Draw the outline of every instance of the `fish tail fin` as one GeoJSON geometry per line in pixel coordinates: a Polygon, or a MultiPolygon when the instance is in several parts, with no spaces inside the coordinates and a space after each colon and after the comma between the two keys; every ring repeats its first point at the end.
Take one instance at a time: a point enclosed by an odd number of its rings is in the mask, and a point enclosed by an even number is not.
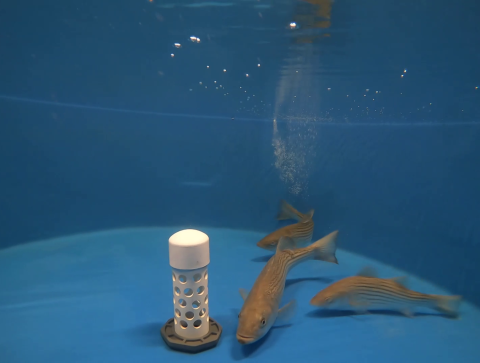
{"type": "Polygon", "coordinates": [[[331,233],[319,240],[315,242],[311,245],[314,255],[313,259],[320,260],[333,263],[338,264],[338,261],[336,257],[336,242],[338,234],[338,230],[331,233]]]}
{"type": "MultiPolygon", "coordinates": [[[[277,220],[282,220],[293,219],[299,221],[305,219],[305,216],[284,200],[280,200],[280,209],[277,215],[277,220]]],[[[313,215],[313,211],[311,214],[313,215]]]]}
{"type": "Polygon", "coordinates": [[[459,295],[447,296],[437,295],[435,301],[435,307],[434,305],[435,310],[454,317],[458,316],[459,306],[463,297],[459,295]]]}
{"type": "Polygon", "coordinates": [[[305,223],[306,223],[312,220],[314,212],[314,209],[311,209],[310,211],[305,214],[301,215],[303,216],[300,222],[305,223]]]}

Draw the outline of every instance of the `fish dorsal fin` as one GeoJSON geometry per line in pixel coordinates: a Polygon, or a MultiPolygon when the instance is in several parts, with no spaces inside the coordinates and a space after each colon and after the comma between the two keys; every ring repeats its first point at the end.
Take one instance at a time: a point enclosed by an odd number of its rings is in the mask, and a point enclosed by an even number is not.
{"type": "Polygon", "coordinates": [[[363,268],[357,273],[357,276],[366,277],[376,278],[378,276],[376,270],[372,267],[368,266],[363,268]]]}
{"type": "Polygon", "coordinates": [[[403,287],[407,288],[407,276],[398,276],[400,277],[396,277],[389,279],[395,282],[403,287]]]}
{"type": "Polygon", "coordinates": [[[248,292],[245,289],[241,288],[239,290],[241,296],[244,301],[246,300],[248,296],[248,292]]]}
{"type": "Polygon", "coordinates": [[[312,220],[314,212],[314,209],[311,209],[308,213],[304,214],[302,219],[301,222],[302,223],[306,223],[312,220]]]}
{"type": "Polygon", "coordinates": [[[284,236],[282,236],[279,240],[276,251],[277,253],[288,249],[292,250],[295,249],[295,245],[296,245],[295,241],[290,237],[284,236]]]}

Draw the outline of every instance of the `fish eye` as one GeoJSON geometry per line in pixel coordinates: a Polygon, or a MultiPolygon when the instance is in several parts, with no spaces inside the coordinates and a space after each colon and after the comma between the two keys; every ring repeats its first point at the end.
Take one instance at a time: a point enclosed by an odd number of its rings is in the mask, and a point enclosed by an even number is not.
{"type": "Polygon", "coordinates": [[[261,321],[262,326],[264,326],[266,323],[266,321],[264,317],[261,321]]]}

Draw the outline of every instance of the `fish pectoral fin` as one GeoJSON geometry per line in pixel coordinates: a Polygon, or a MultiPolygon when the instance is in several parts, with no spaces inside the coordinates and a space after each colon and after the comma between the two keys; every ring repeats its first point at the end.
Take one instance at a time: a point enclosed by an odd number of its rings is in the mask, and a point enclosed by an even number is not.
{"type": "Polygon", "coordinates": [[[248,292],[244,289],[240,288],[239,291],[241,296],[244,301],[246,300],[248,296],[248,292]]]}
{"type": "Polygon", "coordinates": [[[368,312],[367,307],[368,309],[369,304],[366,302],[362,302],[361,300],[357,299],[354,297],[350,297],[349,299],[349,303],[352,308],[355,312],[357,314],[367,314],[368,312]]]}
{"type": "Polygon", "coordinates": [[[368,310],[360,308],[356,308],[358,309],[355,309],[355,313],[359,315],[368,314],[369,314],[368,310]]]}
{"type": "Polygon", "coordinates": [[[367,266],[363,268],[357,273],[357,276],[366,277],[370,277],[375,278],[377,277],[377,273],[375,269],[373,267],[367,266]]]}
{"type": "Polygon", "coordinates": [[[401,312],[403,315],[409,318],[413,318],[414,316],[414,314],[408,309],[402,309],[401,312]]]}
{"type": "Polygon", "coordinates": [[[280,309],[278,310],[277,317],[275,324],[275,325],[279,325],[288,324],[293,318],[296,312],[297,303],[296,300],[292,300],[287,304],[280,309]]]}
{"type": "Polygon", "coordinates": [[[296,243],[296,241],[290,237],[286,236],[282,236],[279,240],[276,251],[277,253],[288,249],[292,250],[295,249],[296,243]]]}

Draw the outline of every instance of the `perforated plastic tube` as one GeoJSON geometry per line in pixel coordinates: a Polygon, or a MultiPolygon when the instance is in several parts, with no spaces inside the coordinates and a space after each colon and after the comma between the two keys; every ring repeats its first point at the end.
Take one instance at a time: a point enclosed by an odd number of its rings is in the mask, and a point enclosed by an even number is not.
{"type": "Polygon", "coordinates": [[[210,263],[209,252],[209,237],[204,233],[200,231],[191,229],[187,229],[178,232],[172,235],[169,240],[169,254],[170,264],[172,268],[173,292],[175,333],[180,336],[186,339],[194,339],[201,338],[209,332],[208,283],[208,264],[210,263]]]}

